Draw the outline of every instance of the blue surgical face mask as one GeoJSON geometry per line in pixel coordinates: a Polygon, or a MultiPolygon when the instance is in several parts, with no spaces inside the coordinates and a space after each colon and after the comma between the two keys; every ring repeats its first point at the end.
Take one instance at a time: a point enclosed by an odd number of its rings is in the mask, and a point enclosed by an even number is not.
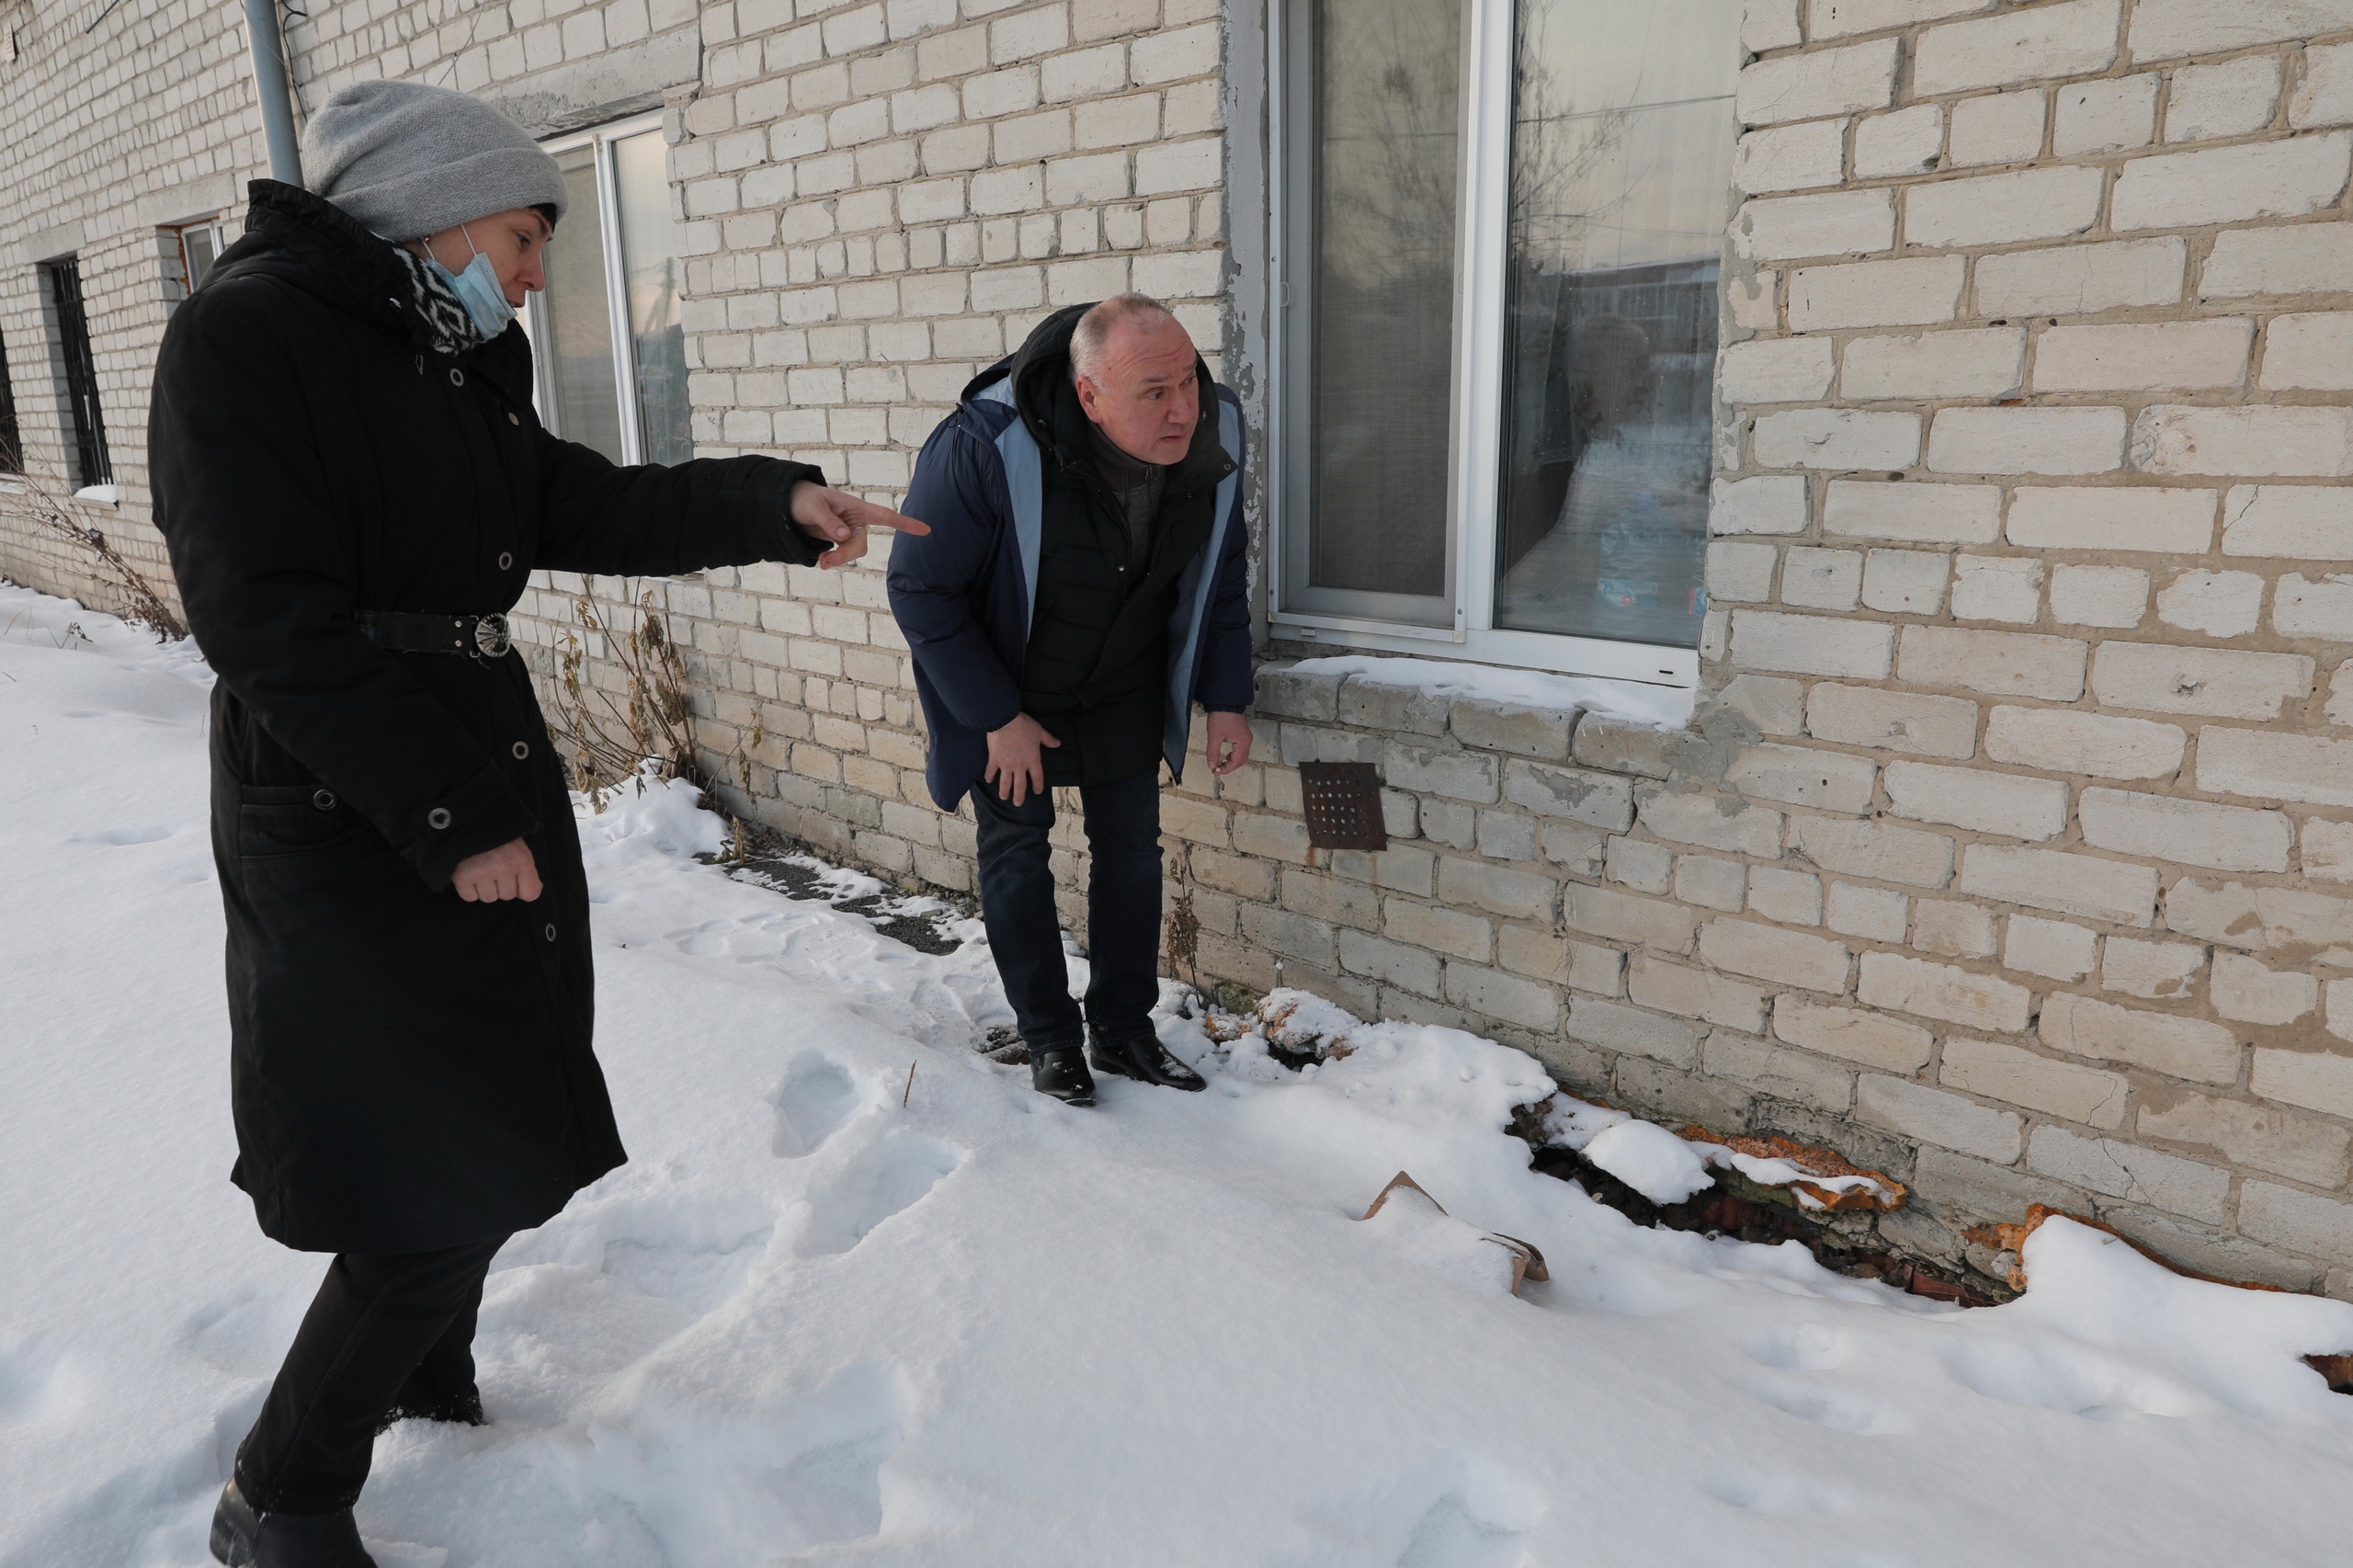
{"type": "Polygon", "coordinates": [[[463,272],[454,274],[428,254],[429,263],[451,290],[485,341],[502,334],[517,313],[506,298],[490,258],[474,249],[470,232],[462,224],[460,228],[474,256],[463,272]]]}

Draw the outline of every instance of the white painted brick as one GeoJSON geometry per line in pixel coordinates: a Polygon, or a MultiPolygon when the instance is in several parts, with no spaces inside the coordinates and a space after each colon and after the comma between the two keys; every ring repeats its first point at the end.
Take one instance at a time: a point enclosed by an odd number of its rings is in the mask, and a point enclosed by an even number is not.
{"type": "Polygon", "coordinates": [[[1883,772],[1893,814],[1908,820],[1929,822],[2024,839],[2050,839],[2063,830],[2066,822],[2067,787],[2060,781],[1908,762],[1890,763],[1883,772]]]}
{"type": "Polygon", "coordinates": [[[1781,615],[1769,609],[1735,609],[1732,614],[1732,664],[1740,668],[1765,668],[1805,676],[1845,676],[1860,680],[1885,680],[1894,645],[1894,626],[1876,626],[1869,621],[1844,621],[1819,615],[1781,615]]]}
{"type": "Polygon", "coordinates": [[[1796,680],[1753,675],[1735,676],[1718,694],[1718,699],[1729,709],[1746,717],[1765,734],[1788,735],[1798,733],[1802,729],[1805,685],[1796,680]]]}
{"type": "MultiPolygon", "coordinates": [[[[1677,901],[1728,913],[1739,913],[1745,904],[1745,868],[1739,862],[1704,856],[1678,856],[1673,887],[1677,901]]],[[[1752,1028],[1756,1026],[1744,1024],[1734,1027],[1752,1028]]]]}
{"type": "MultiPolygon", "coordinates": [[[[1761,416],[1755,421],[1753,437],[1756,463],[1765,468],[1803,468],[1832,471],[1905,469],[1916,464],[1920,454],[1920,417],[1914,414],[1811,408],[1761,416]]],[[[2121,413],[2117,417],[2120,447],[2122,434],[2121,413]]]]}
{"type": "Polygon", "coordinates": [[[1830,887],[1825,925],[1835,932],[1869,940],[1899,943],[1904,939],[1910,899],[1899,892],[1836,881],[1830,887]]]}
{"type": "Polygon", "coordinates": [[[2340,823],[2313,818],[2304,824],[2302,841],[2302,868],[2308,876],[2337,881],[2353,880],[2353,823],[2340,823]]]}
{"type": "Polygon", "coordinates": [[[1761,476],[1733,481],[1717,479],[1712,485],[1709,522],[1711,533],[1717,535],[1756,534],[1780,535],[1803,532],[1810,521],[1808,482],[1803,476],[1761,476]]]}
{"type": "Polygon", "coordinates": [[[2057,702],[2073,702],[2083,695],[2086,646],[2082,641],[2053,636],[1915,624],[1903,628],[1899,676],[1908,683],[1924,686],[1952,686],[2000,695],[2032,697],[2057,702]]]}
{"type": "Polygon", "coordinates": [[[1927,888],[1941,888],[1950,881],[1954,863],[1954,841],[1943,835],[1876,821],[1844,821],[1824,818],[1796,818],[1791,824],[1793,847],[1824,870],[1927,888]]]}
{"type": "Polygon", "coordinates": [[[2143,488],[2020,487],[2013,494],[2006,535],[2011,544],[2028,548],[2093,551],[2143,551],[2200,554],[2209,550],[2213,534],[2216,491],[2143,488]]]}
{"type": "Polygon", "coordinates": [[[2033,89],[1969,98],[1952,106],[1949,150],[1949,166],[1965,167],[2029,161],[2039,156],[2043,147],[2047,106],[2042,89],[2033,89]]]}
{"type": "Polygon", "coordinates": [[[2081,712],[2074,710],[1996,706],[1987,719],[1985,754],[1993,760],[2054,772],[2125,779],[2167,778],[2178,772],[2186,752],[2187,733],[2177,726],[2149,721],[2081,712]]]}
{"type": "Polygon", "coordinates": [[[1936,324],[1954,319],[1968,265],[1963,257],[1943,256],[1797,268],[1790,274],[1789,324],[1792,332],[1821,331],[1839,328],[1936,324]]]}
{"type": "Polygon", "coordinates": [[[1962,760],[1975,755],[1978,705],[1966,699],[1822,682],[1812,687],[1806,699],[1807,731],[1812,736],[1837,744],[1859,744],[1909,754],[1962,760]]]}
{"type": "Polygon", "coordinates": [[[2157,596],[2158,618],[2165,624],[2219,638],[2239,637],[2254,631],[2258,623],[2266,584],[2261,576],[2252,573],[2196,571],[2181,574],[2157,596]]]}
{"type": "MultiPolygon", "coordinates": [[[[2229,1160],[2317,1186],[2335,1188],[2344,1180],[2349,1140],[2344,1128],[2268,1106],[2182,1092],[2163,1105],[2143,1102],[2135,1125],[2140,1135],[2202,1145],[2219,1150],[2229,1160]]],[[[2256,1051],[2258,1072],[2266,1052],[2256,1051]]]]}
{"type": "Polygon", "coordinates": [[[2021,391],[2027,335],[2022,326],[1859,337],[1849,341],[1845,348],[1840,383],[1841,396],[1849,400],[1971,398],[1999,401],[2021,391]]]}
{"type": "MultiPolygon", "coordinates": [[[[2020,1046],[1956,1038],[1947,1041],[1938,1076],[1941,1083],[1964,1091],[2111,1131],[2121,1125],[2131,1085],[2121,1075],[2042,1057],[2020,1046]]],[[[2039,1128],[2034,1136],[2039,1141],[2055,1129],[2039,1128]]]]}
{"type": "Polygon", "coordinates": [[[1725,774],[1725,783],[1751,799],[1765,799],[1824,811],[1861,813],[1870,809],[1876,767],[1870,759],[1811,748],[1768,744],[1745,747],[1734,759],[1725,774]]]}
{"type": "Polygon", "coordinates": [[[1950,558],[1939,552],[1873,549],[1867,555],[1861,598],[1865,606],[1883,612],[1927,616],[1938,613],[1950,573],[1950,558]]]}
{"type": "Polygon", "coordinates": [[[2240,386],[2245,379],[2254,334],[2254,322],[2241,317],[2192,322],[2051,328],[2036,341],[2034,386],[2037,392],[2229,388],[2240,386]]]}
{"type": "Polygon", "coordinates": [[[1824,518],[1824,532],[1834,537],[1870,538],[1924,543],[1980,544],[1994,542],[2001,531],[1999,487],[1958,484],[1836,481],[1829,483],[1824,518]]]}
{"type": "Polygon", "coordinates": [[[2275,971],[2250,956],[2225,953],[2216,955],[2209,990],[2217,1012],[2225,1018],[2272,1026],[2290,1024],[2313,1012],[2319,1005],[2320,983],[2307,971],[2275,971]]]}
{"type": "Polygon", "coordinates": [[[1997,949],[1994,913],[1978,904],[1944,901],[1916,900],[1914,906],[1913,945],[1925,951],[1961,957],[1991,958],[1997,949]]]}
{"type": "Polygon", "coordinates": [[[2216,236],[2213,251],[2200,276],[2201,297],[2219,299],[2341,291],[2353,272],[2353,223],[2327,222],[2266,229],[2229,231],[2216,236]]]}
{"type": "Polygon", "coordinates": [[[1219,28],[1211,22],[1177,29],[1151,32],[1137,40],[1131,49],[1132,76],[1138,84],[1159,84],[1205,74],[1218,69],[1220,52],[1219,28]]]}
{"type": "Polygon", "coordinates": [[[1982,845],[1972,845],[1963,855],[1960,890],[1978,897],[2146,929],[2153,921],[2159,878],[2155,869],[2054,850],[1982,845]]]}
{"type": "Polygon", "coordinates": [[[2353,1055],[2258,1048],[2255,1052],[2251,1078],[2252,1092],[2264,1098],[2316,1110],[2336,1117],[2353,1119],[2353,1055]]]}
{"type": "Polygon", "coordinates": [[[2062,992],[2045,999],[2037,1035],[2046,1047],[2075,1055],[2123,1062],[2197,1083],[2230,1085],[2237,1081],[2243,1050],[2238,1034],[2224,1025],[2182,1017],[2128,1008],[2062,992]]]}
{"type": "Polygon", "coordinates": [[[1995,620],[2021,624],[2030,624],[2039,618],[2045,563],[2040,558],[1990,557],[1963,554],[1956,558],[1951,613],[1962,620],[1995,620]]]}
{"type": "Polygon", "coordinates": [[[1792,47],[1804,40],[1801,21],[1801,0],[1744,0],[1741,37],[1742,46],[1751,53],[1760,53],[1776,49],[1792,47]]]}
{"type": "Polygon", "coordinates": [[[1845,175],[1845,126],[1842,120],[1825,119],[1749,132],[1740,138],[1735,154],[1733,184],[1742,192],[1761,195],[1839,185],[1845,175]]]}
{"type": "Polygon", "coordinates": [[[2312,582],[2298,573],[2280,577],[2274,595],[2273,629],[2284,637],[2353,642],[2353,575],[2337,574],[2312,582]]]}
{"type": "Polygon", "coordinates": [[[2275,317],[2267,330],[2262,384],[2266,391],[2353,391],[2353,312],[2319,312],[2275,317]]]}
{"type": "Polygon", "coordinates": [[[1752,259],[1786,260],[1804,257],[1868,255],[1888,250],[1893,244],[1894,213],[1892,194],[1885,190],[1866,190],[1749,199],[1733,218],[1731,233],[1734,255],[1752,259]]]}
{"type": "Polygon", "coordinates": [[[2052,139],[2054,153],[2063,157],[2134,149],[2150,144],[2154,136],[2159,74],[2152,73],[2125,77],[2064,84],[2058,90],[2052,139]]]}
{"type": "Polygon", "coordinates": [[[2013,915],[2007,920],[2001,961],[2007,967],[2073,983],[2091,972],[2096,964],[2098,938],[2094,932],[2072,924],[2023,915],[2013,915]]]}
{"type": "Polygon", "coordinates": [[[1729,795],[1678,794],[1647,785],[1637,792],[1641,821],[1654,835],[1678,843],[1770,858],[1779,854],[1783,829],[1783,813],[1762,807],[1745,803],[1729,795]]]}
{"type": "Polygon", "coordinates": [[[2280,59],[2274,53],[2212,63],[2186,66],[2175,72],[2166,109],[2165,140],[2169,142],[2186,142],[2243,136],[2267,128],[2272,123],[2281,89],[2280,59]]]}
{"type": "Polygon", "coordinates": [[[1733,972],[1833,994],[1844,993],[1850,964],[1850,950],[1842,943],[1751,921],[1720,918],[1709,921],[1699,931],[1699,954],[1705,962],[1733,972]]]}
{"type": "MultiPolygon", "coordinates": [[[[2224,1222],[2231,1179],[2230,1171],[2115,1140],[2085,1138],[2048,1125],[2036,1128],[2029,1142],[2028,1165],[2038,1172],[2113,1197],[2218,1225],[2224,1222]]],[[[2115,1106],[2120,1119],[2121,1094],[2115,1106]]]]}
{"type": "Polygon", "coordinates": [[[1778,292],[1779,272],[1763,268],[1746,277],[1737,277],[1724,280],[1728,308],[1733,325],[1738,329],[1756,332],[1778,331],[1780,325],[1778,292]]]}
{"type": "Polygon", "coordinates": [[[2171,304],[2182,299],[2187,271],[2188,244],[2177,236],[2041,248],[1984,257],[1975,265],[1978,312],[1989,316],[2081,315],[2121,308],[2171,304]]]}
{"type": "Polygon", "coordinates": [[[2160,60],[2245,48],[2304,36],[2353,29],[2353,0],[2141,0],[2134,13],[2128,43],[2135,60],[2160,60]]]}
{"type": "Polygon", "coordinates": [[[1821,924],[1823,912],[1823,890],[1820,879],[1813,874],[1767,867],[1753,867],[1748,873],[1748,903],[1751,912],[1783,924],[1809,926],[1821,924]]]}
{"type": "Polygon", "coordinates": [[[1890,952],[1869,952],[1862,956],[1857,988],[1858,999],[1868,1005],[1996,1032],[2016,1033],[2027,1028],[2031,994],[2026,988],[1998,978],[1890,952]]]}
{"type": "Polygon", "coordinates": [[[2198,788],[2202,791],[2335,806],[2353,806],[2353,741],[2209,726],[2200,733],[2196,772],[2198,788]]]}
{"type": "Polygon", "coordinates": [[[1719,356],[1722,392],[1726,402],[1739,405],[1809,402],[1821,398],[1827,391],[1835,372],[1833,343],[1827,338],[1792,337],[1754,340],[1724,346],[1719,356]]]}
{"type": "Polygon", "coordinates": [[[2353,44],[2314,45],[2303,50],[2303,75],[2290,98],[2289,121],[2293,128],[2301,130],[2353,123],[2353,44]]]}
{"type": "Polygon", "coordinates": [[[1220,183],[1222,149],[1222,139],[1212,137],[1188,142],[1159,144],[1139,152],[1135,158],[1135,194],[1142,196],[1210,188],[1220,183]]]}
{"type": "Polygon", "coordinates": [[[2224,501],[2222,553],[2228,556],[2337,562],[2353,559],[2353,492],[2337,486],[2239,486],[2230,490],[2224,501]]]}
{"type": "Polygon", "coordinates": [[[1910,1074],[1927,1064],[1934,1037],[1925,1028],[1871,1012],[1822,1005],[1786,993],[1775,999],[1772,1018],[1774,1034],[1779,1040],[1844,1060],[1893,1073],[1910,1074]]]}
{"type": "Polygon", "coordinates": [[[2154,999],[2183,999],[2191,995],[2195,977],[2205,962],[2206,949],[2201,946],[2171,942],[2154,942],[2111,935],[2103,946],[2101,988],[2154,999]]]}
{"type": "Polygon", "coordinates": [[[1868,1074],[1859,1078],[1856,1112],[1861,1119],[1914,1139],[2005,1165],[2014,1163],[2021,1153],[2023,1119],[2017,1112],[1990,1108],[1957,1095],[1903,1080],[1868,1074]]]}
{"type": "Polygon", "coordinates": [[[2052,619],[2063,624],[2118,629],[2137,626],[2145,616],[2150,585],[2147,572],[2125,567],[2060,564],[2052,569],[2050,600],[2052,619]]]}
{"type": "Polygon", "coordinates": [[[2353,473],[2353,409],[2341,406],[2286,406],[2201,407],[2159,404],[2144,409],[2134,425],[2131,441],[2132,464],[2143,472],[2163,476],[2287,476],[2343,477],[2353,473]]]}
{"type": "Polygon", "coordinates": [[[2110,226],[2119,231],[2235,222],[2256,219],[2302,217],[2332,205],[2344,191],[2353,163],[2353,132],[2336,131],[2282,140],[2188,153],[2147,156],[2128,162],[2118,179],[2110,208],[2110,226]]]}
{"type": "Polygon", "coordinates": [[[1995,0],[1812,0],[1809,17],[1811,37],[1817,41],[1878,31],[1992,9],[1995,0]]]}
{"type": "Polygon", "coordinates": [[[1866,117],[1856,123],[1853,172],[1858,178],[1900,177],[1916,175],[1937,167],[1941,160],[1945,124],[1942,106],[1921,105],[1887,114],[1866,117]]]}
{"type": "Polygon", "coordinates": [[[2011,244],[2029,240],[2058,238],[2081,233],[2097,223],[2107,176],[2097,167],[2060,166],[1915,186],[1905,193],[1904,236],[1906,245],[1949,248],[2011,244]]]}
{"type": "Polygon", "coordinates": [[[2294,835],[2291,822],[2282,813],[2091,787],[2083,791],[2077,810],[2085,843],[2092,846],[2167,861],[2218,869],[2286,872],[2294,835]]]}
{"type": "Polygon", "coordinates": [[[1928,467],[1934,472],[1986,474],[2076,475],[2110,472],[2122,467],[2128,429],[2125,411],[2120,408],[1946,408],[1937,414],[1928,440],[1928,467]]]}
{"type": "Polygon", "coordinates": [[[1711,541],[1706,556],[1705,583],[1711,601],[1758,603],[1769,600],[1777,551],[1771,544],[1720,540],[1711,541]]]}
{"type": "Polygon", "coordinates": [[[1737,118],[1745,125],[1761,126],[1886,108],[1893,100],[1898,46],[1893,39],[1754,62],[1740,71],[1736,100],[1737,118]]]}
{"type": "Polygon", "coordinates": [[[2282,702],[2301,702],[2313,692],[2314,662],[2301,655],[2172,646],[2111,641],[2102,644],[2093,669],[2092,688],[2101,706],[2153,711],[2266,720],[2278,718],[2282,702]]]}
{"type": "Polygon", "coordinates": [[[1782,574],[1781,601],[1793,607],[1849,611],[1859,601],[1862,564],[1861,552],[1791,546],[1782,574]]]}
{"type": "Polygon", "coordinates": [[[2117,59],[2120,0],[2067,0],[2066,4],[2007,10],[2003,15],[1932,28],[1920,34],[1915,45],[1914,91],[1925,97],[2054,76],[2092,75],[2102,72],[2117,59]]]}

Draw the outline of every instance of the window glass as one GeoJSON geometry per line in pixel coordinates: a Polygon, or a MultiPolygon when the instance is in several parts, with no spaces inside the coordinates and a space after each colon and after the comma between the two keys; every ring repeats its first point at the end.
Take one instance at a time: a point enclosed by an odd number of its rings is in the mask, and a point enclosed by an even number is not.
{"type": "Polygon", "coordinates": [[[113,478],[102,416],[93,353],[76,258],[44,265],[40,270],[46,275],[64,373],[70,422],[74,438],[74,481],[78,488],[110,484],[113,478]]]}
{"type": "Polygon", "coordinates": [[[188,227],[180,232],[186,289],[191,293],[201,284],[216,259],[218,251],[218,231],[210,224],[188,227]]]}
{"type": "Polygon", "coordinates": [[[545,250],[547,342],[538,346],[546,358],[547,384],[554,404],[554,428],[563,438],[594,448],[616,462],[627,461],[620,424],[604,245],[604,218],[596,171],[596,148],[587,144],[553,153],[565,179],[569,199],[565,215],[545,250]]]}
{"type": "Polygon", "coordinates": [[[1497,626],[1692,648],[1701,625],[1720,255],[1736,133],[1733,101],[1740,0],[1524,0],[1518,8],[1509,215],[1502,514],[1496,521],[1497,626]]]}
{"type": "Polygon", "coordinates": [[[9,369],[5,355],[5,344],[0,344],[0,472],[22,472],[19,428],[9,369]]]}
{"type": "Polygon", "coordinates": [[[649,131],[613,142],[620,247],[636,384],[635,394],[643,461],[666,464],[685,461],[693,457],[681,309],[682,266],[666,173],[665,145],[659,131],[649,131]]]}
{"type": "Polygon", "coordinates": [[[1307,589],[1414,597],[1423,606],[1388,608],[1404,617],[1451,619],[1448,585],[1450,407],[1460,146],[1462,0],[1306,0],[1294,11],[1309,24],[1306,245],[1308,397],[1303,418],[1307,528],[1294,539],[1292,571],[1307,589]]]}

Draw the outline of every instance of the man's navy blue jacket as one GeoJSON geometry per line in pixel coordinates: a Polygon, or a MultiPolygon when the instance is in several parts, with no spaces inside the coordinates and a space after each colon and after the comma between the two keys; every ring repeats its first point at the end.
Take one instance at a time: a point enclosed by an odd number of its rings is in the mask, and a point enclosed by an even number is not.
{"type": "MultiPolygon", "coordinates": [[[[894,538],[887,580],[892,612],[913,653],[918,693],[931,737],[926,781],[939,808],[953,811],[985,770],[988,733],[1011,722],[1020,710],[1020,681],[1031,629],[1043,527],[1045,472],[1039,441],[1017,411],[1009,378],[1017,355],[997,363],[968,383],[956,408],[921,449],[903,510],[930,526],[929,535],[894,538]]],[[[1174,777],[1181,777],[1194,700],[1212,709],[1245,710],[1254,696],[1245,540],[1239,475],[1246,452],[1238,399],[1224,386],[1211,383],[1221,443],[1236,466],[1217,488],[1211,535],[1180,576],[1171,619],[1163,754],[1174,777]]]]}

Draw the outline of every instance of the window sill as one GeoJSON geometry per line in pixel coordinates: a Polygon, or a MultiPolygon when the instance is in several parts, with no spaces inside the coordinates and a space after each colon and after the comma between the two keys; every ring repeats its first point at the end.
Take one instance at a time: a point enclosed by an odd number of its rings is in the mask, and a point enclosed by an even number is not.
{"type": "Polygon", "coordinates": [[[119,509],[120,499],[120,487],[113,483],[99,485],[86,486],[74,492],[72,499],[87,504],[119,509]]]}
{"type": "Polygon", "coordinates": [[[1318,649],[1365,650],[1688,689],[1698,687],[1699,656],[1697,650],[1549,634],[1493,630],[1453,632],[1278,611],[1269,619],[1269,633],[1274,638],[1318,649]]]}

